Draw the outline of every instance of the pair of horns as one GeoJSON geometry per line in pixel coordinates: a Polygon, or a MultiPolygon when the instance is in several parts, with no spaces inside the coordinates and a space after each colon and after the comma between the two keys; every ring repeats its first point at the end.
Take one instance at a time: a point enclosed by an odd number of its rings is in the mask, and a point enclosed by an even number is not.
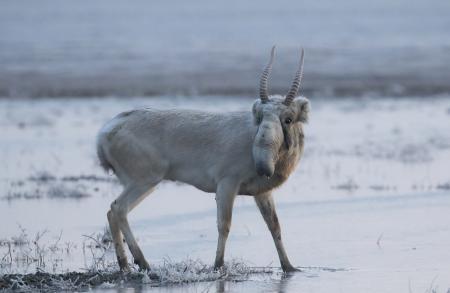
{"type": "MultiPolygon", "coordinates": [[[[291,103],[297,95],[300,87],[303,74],[304,54],[304,50],[302,47],[301,52],[301,56],[300,60],[299,67],[296,73],[290,89],[283,103],[286,105],[290,105],[291,103]]],[[[263,103],[267,102],[269,100],[268,87],[268,80],[272,67],[274,59],[275,50],[275,46],[273,46],[271,52],[270,60],[263,72],[260,79],[260,98],[263,103]]]]}

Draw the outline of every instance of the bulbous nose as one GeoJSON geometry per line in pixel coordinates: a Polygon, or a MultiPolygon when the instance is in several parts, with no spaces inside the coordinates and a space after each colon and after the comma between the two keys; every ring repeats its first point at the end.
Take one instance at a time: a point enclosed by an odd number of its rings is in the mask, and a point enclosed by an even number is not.
{"type": "Polygon", "coordinates": [[[258,162],[257,164],[256,162],[256,170],[258,175],[260,176],[264,176],[268,178],[272,177],[273,176],[274,170],[269,164],[266,164],[262,162],[258,162]]]}

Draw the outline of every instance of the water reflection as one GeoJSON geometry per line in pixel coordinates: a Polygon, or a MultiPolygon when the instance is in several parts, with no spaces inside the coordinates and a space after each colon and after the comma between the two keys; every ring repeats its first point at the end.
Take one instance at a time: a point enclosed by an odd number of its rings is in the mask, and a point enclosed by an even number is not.
{"type": "Polygon", "coordinates": [[[287,292],[288,285],[294,274],[282,274],[278,275],[270,275],[270,277],[265,278],[263,277],[260,279],[241,282],[221,280],[215,281],[215,291],[209,290],[205,290],[205,292],[214,292],[218,293],[231,292],[262,292],[260,291],[278,293],[287,292]]]}
{"type": "Polygon", "coordinates": [[[154,287],[150,285],[136,285],[133,287],[126,287],[110,289],[95,289],[91,292],[104,293],[135,293],[158,292],[183,292],[187,293],[194,292],[208,292],[212,293],[237,292],[268,292],[281,293],[288,292],[290,285],[295,278],[295,273],[293,274],[283,274],[261,275],[242,282],[236,281],[219,280],[212,282],[204,282],[176,285],[171,285],[160,287],[154,287]]]}

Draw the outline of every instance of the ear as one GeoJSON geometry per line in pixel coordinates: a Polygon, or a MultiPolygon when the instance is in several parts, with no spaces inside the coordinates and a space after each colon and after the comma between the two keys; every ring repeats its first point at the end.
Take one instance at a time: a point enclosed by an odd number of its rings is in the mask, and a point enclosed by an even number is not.
{"type": "Polygon", "coordinates": [[[297,110],[297,119],[296,119],[298,122],[307,123],[309,119],[310,105],[310,103],[308,99],[303,97],[300,97],[296,99],[295,98],[294,102],[296,106],[297,110]]]}

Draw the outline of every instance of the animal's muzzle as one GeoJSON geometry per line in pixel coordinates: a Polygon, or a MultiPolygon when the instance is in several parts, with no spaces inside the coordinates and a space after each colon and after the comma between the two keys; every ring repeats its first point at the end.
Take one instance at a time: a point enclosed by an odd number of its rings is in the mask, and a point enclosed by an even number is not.
{"type": "Polygon", "coordinates": [[[264,176],[268,178],[272,177],[274,172],[273,168],[268,164],[262,163],[263,162],[258,162],[255,167],[256,167],[257,174],[260,176],[264,176]]]}

